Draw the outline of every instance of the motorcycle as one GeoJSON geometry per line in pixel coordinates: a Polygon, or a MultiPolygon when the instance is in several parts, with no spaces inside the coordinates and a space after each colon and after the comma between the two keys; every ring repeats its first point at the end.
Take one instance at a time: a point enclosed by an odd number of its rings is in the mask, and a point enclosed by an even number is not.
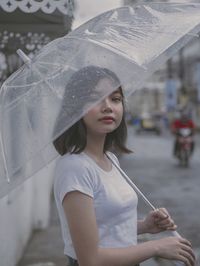
{"type": "Polygon", "coordinates": [[[189,164],[189,160],[192,152],[193,139],[192,130],[189,128],[181,128],[183,129],[179,129],[177,135],[177,150],[176,155],[177,157],[180,161],[181,165],[185,166],[186,168],[189,164]]]}

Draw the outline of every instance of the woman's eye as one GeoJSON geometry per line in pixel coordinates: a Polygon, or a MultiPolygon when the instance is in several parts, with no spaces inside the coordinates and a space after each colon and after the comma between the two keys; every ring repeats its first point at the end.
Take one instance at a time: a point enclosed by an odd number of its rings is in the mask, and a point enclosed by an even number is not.
{"type": "Polygon", "coordinates": [[[114,97],[113,96],[112,101],[117,102],[121,102],[122,100],[122,98],[120,97],[114,97]]]}

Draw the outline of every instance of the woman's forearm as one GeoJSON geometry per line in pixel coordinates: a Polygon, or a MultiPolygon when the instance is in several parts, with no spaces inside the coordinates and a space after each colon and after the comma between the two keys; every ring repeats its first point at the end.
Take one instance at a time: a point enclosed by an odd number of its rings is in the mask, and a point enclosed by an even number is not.
{"type": "Polygon", "coordinates": [[[138,264],[146,260],[155,256],[156,256],[156,249],[153,243],[153,241],[147,241],[149,242],[142,243],[135,246],[131,246],[126,248],[99,248],[98,257],[98,266],[126,266],[138,264]]]}
{"type": "Polygon", "coordinates": [[[89,255],[83,254],[82,259],[80,259],[80,266],[130,266],[138,264],[153,257],[159,257],[172,260],[176,260],[184,262],[186,265],[195,266],[195,256],[193,250],[192,252],[191,244],[188,240],[178,237],[168,237],[155,240],[149,241],[136,245],[123,248],[102,248],[98,247],[93,249],[94,252],[90,252],[89,255]]]}

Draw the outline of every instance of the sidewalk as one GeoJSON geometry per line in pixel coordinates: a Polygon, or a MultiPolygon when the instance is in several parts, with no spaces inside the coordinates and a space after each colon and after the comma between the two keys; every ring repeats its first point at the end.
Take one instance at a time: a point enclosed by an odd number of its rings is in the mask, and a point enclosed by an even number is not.
{"type": "Polygon", "coordinates": [[[60,226],[59,222],[56,208],[54,200],[52,198],[50,221],[50,223],[47,229],[43,230],[35,231],[32,236],[28,244],[23,257],[17,266],[67,266],[67,258],[63,254],[63,242],[61,236],[60,226]]]}

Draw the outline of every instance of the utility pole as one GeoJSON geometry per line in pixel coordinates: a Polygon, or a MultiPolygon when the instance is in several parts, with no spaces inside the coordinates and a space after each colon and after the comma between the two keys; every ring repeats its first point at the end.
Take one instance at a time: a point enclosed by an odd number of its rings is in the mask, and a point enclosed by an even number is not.
{"type": "Polygon", "coordinates": [[[168,79],[172,79],[173,75],[172,68],[172,59],[170,58],[167,62],[167,75],[168,79]]]}
{"type": "Polygon", "coordinates": [[[179,51],[179,77],[181,84],[181,92],[182,94],[186,94],[185,79],[185,73],[184,58],[184,48],[181,48],[179,51]]]}

